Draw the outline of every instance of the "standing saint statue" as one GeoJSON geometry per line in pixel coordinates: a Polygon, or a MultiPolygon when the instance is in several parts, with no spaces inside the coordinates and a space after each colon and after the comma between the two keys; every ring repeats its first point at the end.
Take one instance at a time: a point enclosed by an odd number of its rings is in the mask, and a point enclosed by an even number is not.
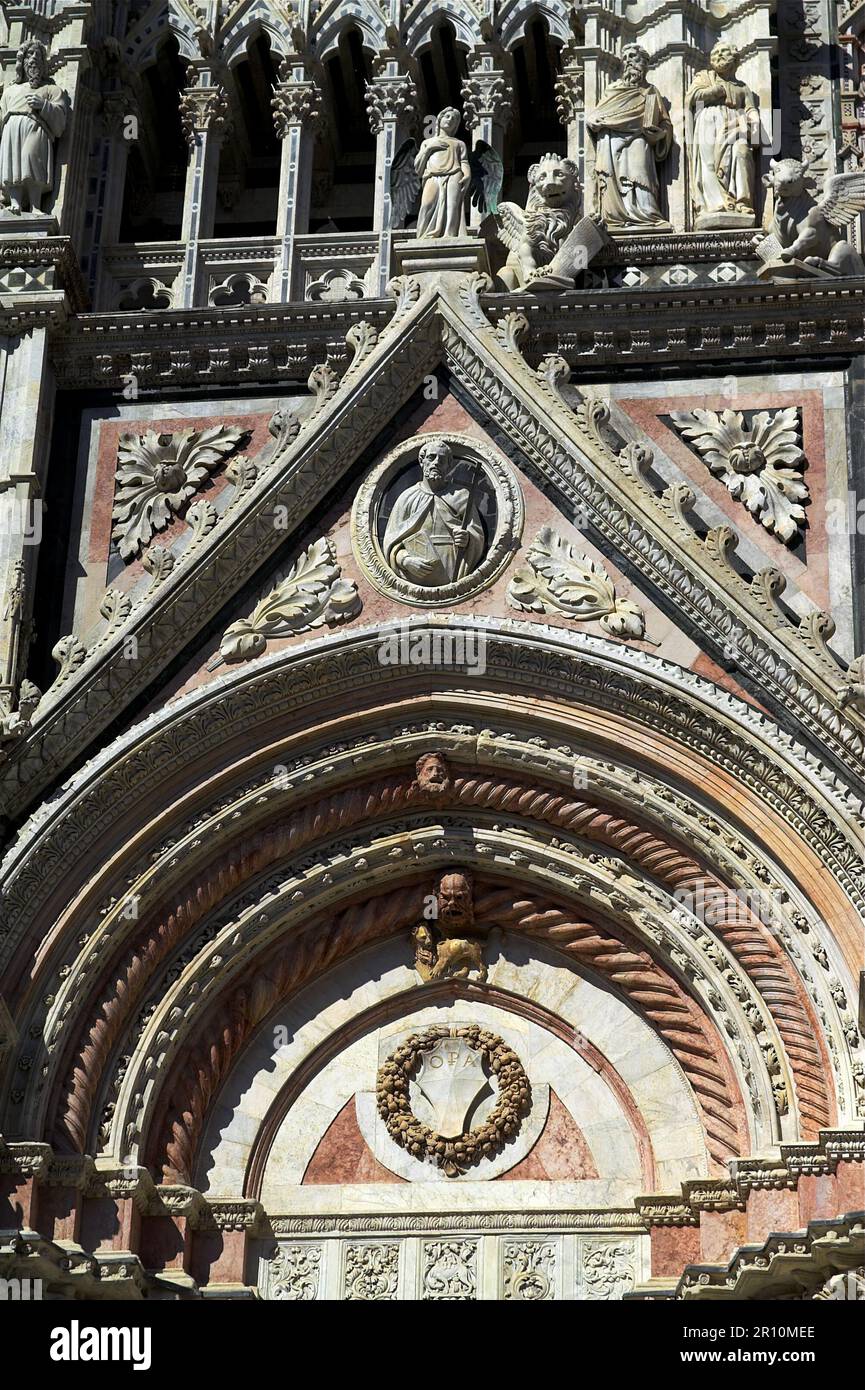
{"type": "Polygon", "coordinates": [[[669,155],[673,139],[672,123],[660,92],[645,79],[650,63],[649,55],[637,44],[625,46],[622,53],[622,76],[608,86],[587,123],[595,147],[594,192],[593,216],[611,229],[671,230],[660,208],[660,187],[657,166],[669,155]]]}
{"type": "Polygon", "coordinates": [[[756,96],[736,75],[740,55],[730,43],[721,40],[710,53],[710,69],[697,74],[687,93],[686,104],[692,199],[697,214],[695,229],[704,230],[755,225],[753,147],[759,143],[759,120],[756,96]]]}
{"type": "Polygon", "coordinates": [[[68,112],[68,97],[63,89],[49,81],[49,69],[45,46],[39,41],[29,41],[21,46],[17,54],[15,83],[5,88],[0,99],[0,187],[8,204],[8,212],[17,216],[27,211],[39,213],[43,195],[53,186],[54,168],[54,144],[65,128],[68,112]]]}
{"type": "Polygon", "coordinates": [[[422,480],[406,489],[396,500],[387,522],[383,542],[385,561],[396,574],[412,583],[428,586],[447,585],[474,571],[483,556],[486,542],[480,515],[471,490],[464,488],[445,491],[452,464],[451,449],[444,440],[432,440],[422,446],[419,455],[422,480]]]}
{"type": "Polygon", "coordinates": [[[464,208],[472,173],[466,144],[455,136],[461,119],[458,109],[450,107],[442,111],[437,117],[437,134],[424,140],[421,144],[414,163],[415,170],[421,181],[421,194],[416,229],[417,238],[457,237],[465,234],[466,228],[464,208]]]}

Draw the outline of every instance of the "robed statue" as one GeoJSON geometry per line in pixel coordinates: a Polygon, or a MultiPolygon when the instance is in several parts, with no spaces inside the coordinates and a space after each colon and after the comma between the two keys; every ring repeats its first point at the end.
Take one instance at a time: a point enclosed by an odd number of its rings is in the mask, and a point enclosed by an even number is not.
{"type": "Polygon", "coordinates": [[[594,215],[610,229],[669,230],[670,225],[661,211],[658,166],[668,155],[672,146],[673,132],[669,114],[660,93],[646,79],[650,59],[644,49],[635,44],[624,47],[622,54],[622,76],[608,86],[587,123],[595,148],[594,215]]]}
{"type": "Polygon", "coordinates": [[[503,163],[497,152],[485,142],[479,140],[472,150],[457,135],[462,115],[455,107],[448,107],[436,117],[436,133],[423,140],[420,146],[410,137],[398,149],[391,164],[390,183],[394,226],[399,227],[417,210],[416,239],[456,238],[466,233],[465,207],[467,199],[484,215],[497,210],[503,179],[503,163]]]}
{"type": "Polygon", "coordinates": [[[68,97],[63,89],[49,81],[48,61],[44,45],[36,40],[22,45],[17,54],[15,83],[4,88],[0,102],[0,183],[7,206],[6,211],[14,215],[40,211],[43,196],[54,184],[54,144],[65,128],[68,112],[68,97]]]}
{"type": "Polygon", "coordinates": [[[723,41],[715,45],[710,56],[710,70],[697,74],[688,91],[686,100],[688,140],[692,198],[696,214],[695,229],[705,230],[754,225],[754,147],[759,144],[759,120],[756,96],[736,75],[740,55],[730,43],[723,41]]]}
{"type": "Polygon", "coordinates": [[[408,487],[397,497],[387,522],[383,542],[385,561],[396,574],[412,583],[427,586],[448,585],[473,572],[482,559],[486,544],[484,531],[472,488],[447,488],[449,475],[452,469],[452,452],[444,440],[432,440],[422,446],[418,457],[423,479],[408,487]]]}

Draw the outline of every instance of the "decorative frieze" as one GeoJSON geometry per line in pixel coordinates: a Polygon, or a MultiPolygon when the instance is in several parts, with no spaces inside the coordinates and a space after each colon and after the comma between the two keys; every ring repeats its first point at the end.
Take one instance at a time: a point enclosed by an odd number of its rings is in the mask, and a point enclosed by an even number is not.
{"type": "Polygon", "coordinates": [[[393,1301],[397,1298],[400,1246],[394,1243],[370,1244],[348,1244],[345,1254],[346,1263],[344,1286],[344,1296],[347,1301],[393,1301]]]}

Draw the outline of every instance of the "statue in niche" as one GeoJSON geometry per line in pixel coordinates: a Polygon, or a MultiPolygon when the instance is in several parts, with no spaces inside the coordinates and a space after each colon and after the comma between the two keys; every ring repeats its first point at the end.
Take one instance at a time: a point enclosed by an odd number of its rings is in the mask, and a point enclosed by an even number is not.
{"type": "Polygon", "coordinates": [[[35,40],[23,44],[18,51],[16,62],[16,82],[4,89],[0,98],[0,182],[8,214],[40,213],[42,197],[54,184],[54,146],[65,127],[68,114],[68,97],[65,90],[49,81],[49,68],[45,45],[35,40]]]}
{"type": "Polygon", "coordinates": [[[394,225],[401,227],[417,206],[416,239],[456,238],[466,234],[465,205],[468,197],[482,214],[496,212],[503,179],[503,165],[498,152],[481,140],[469,151],[465,142],[456,136],[462,116],[456,108],[448,107],[438,115],[436,134],[425,139],[420,146],[411,138],[403,142],[393,159],[390,178],[394,225]]]}
{"type": "Polygon", "coordinates": [[[759,142],[759,119],[755,94],[736,76],[740,56],[732,44],[722,40],[711,50],[709,70],[697,74],[686,96],[687,128],[693,202],[697,215],[695,226],[697,230],[753,226],[755,222],[754,195],[754,148],[759,142]]]}
{"type": "Polygon", "coordinates": [[[608,86],[587,123],[595,148],[594,216],[612,230],[671,230],[661,210],[658,165],[666,159],[672,147],[673,131],[667,108],[658,90],[646,81],[650,60],[645,50],[632,43],[622,51],[622,76],[608,86]]]}
{"type": "Polygon", "coordinates": [[[424,982],[453,978],[467,979],[473,977],[485,983],[488,970],[483,959],[483,937],[479,935],[474,923],[473,881],[470,875],[460,871],[444,871],[436,883],[435,916],[418,924],[412,932],[415,949],[415,965],[424,982]]]}
{"type": "MultiPolygon", "coordinates": [[[[397,497],[387,522],[383,542],[385,560],[394,573],[414,584],[431,587],[452,584],[475,570],[483,557],[486,540],[473,486],[445,491],[453,464],[452,450],[444,440],[432,440],[420,447],[419,458],[422,480],[410,485],[397,497]]],[[[480,465],[476,465],[475,481],[479,481],[480,465]]]]}

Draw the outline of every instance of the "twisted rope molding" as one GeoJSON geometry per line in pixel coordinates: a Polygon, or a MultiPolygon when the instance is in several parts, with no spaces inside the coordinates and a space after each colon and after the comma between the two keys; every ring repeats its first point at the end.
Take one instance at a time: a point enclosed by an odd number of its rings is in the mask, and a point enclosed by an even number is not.
{"type": "Polygon", "coordinates": [[[705,874],[697,863],[650,832],[589,803],[515,781],[498,782],[478,774],[456,773],[447,799],[428,797],[407,777],[391,777],[328,795],[298,808],[290,821],[248,836],[230,848],[217,865],[196,876],[168,915],[146,926],[112,984],[105,989],[96,1016],[65,1085],[65,1106],[53,1131],[56,1142],[70,1142],[79,1152],[85,1150],[93,1105],[111,1053],[131,1013],[139,1005],[156,969],[195,925],[250,878],[321,839],[370,820],[414,809],[442,809],[444,805],[504,812],[553,826],[615,848],[674,891],[701,892],[711,903],[715,929],[766,1002],[788,1054],[799,1100],[803,1136],[808,1137],[830,1122],[832,1111],[827,1101],[825,1075],[829,1065],[817,1044],[818,1026],[796,986],[795,972],[769,931],[716,877],[705,874]]]}
{"type": "MultiPolygon", "coordinates": [[[[376,659],[380,632],[360,628],[307,643],[286,653],[277,652],[182,698],[177,706],[155,712],[88,762],[59,796],[36,811],[4,857],[0,893],[0,967],[5,971],[28,930],[58,911],[46,898],[68,880],[70,862],[85,862],[123,814],[136,816],[143,797],[157,796],[167,774],[227,748],[239,727],[272,719],[291,726],[309,705],[319,706],[323,690],[333,697],[379,687],[388,670],[376,659]]],[[[807,750],[758,711],[702,678],[646,653],[628,650],[628,661],[639,670],[638,678],[620,667],[621,655],[611,643],[534,624],[531,631],[498,631],[498,620],[488,622],[488,662],[497,678],[520,696],[525,689],[608,709],[686,747],[724,768],[735,767],[742,782],[800,835],[857,904],[865,903],[859,828],[865,826],[860,796],[841,790],[841,782],[807,750]],[[797,773],[790,765],[794,756],[801,766],[797,773]],[[806,774],[816,787],[805,788],[806,774]]],[[[28,968],[26,949],[10,976],[28,968]]],[[[429,619],[422,630],[440,626],[429,619]]]]}
{"type": "MultiPolygon", "coordinates": [[[[288,947],[277,947],[251,969],[225,1002],[213,1007],[201,1021],[197,1042],[191,1044],[180,1071],[166,1082],[146,1150],[148,1166],[161,1169],[165,1183],[191,1184],[209,1108],[241,1050],[266,1015],[335,961],[415,923],[422,911],[425,884],[401,889],[346,908],[334,917],[326,913],[314,919],[288,947]]],[[[624,932],[618,934],[591,921],[575,919],[572,911],[548,901],[514,900],[513,890],[480,884],[476,884],[476,925],[519,932],[563,952],[572,961],[607,978],[662,1038],[681,1066],[701,1114],[710,1158],[719,1171],[748,1145],[741,1094],[715,1027],[686,996],[682,987],[624,932]]]]}

